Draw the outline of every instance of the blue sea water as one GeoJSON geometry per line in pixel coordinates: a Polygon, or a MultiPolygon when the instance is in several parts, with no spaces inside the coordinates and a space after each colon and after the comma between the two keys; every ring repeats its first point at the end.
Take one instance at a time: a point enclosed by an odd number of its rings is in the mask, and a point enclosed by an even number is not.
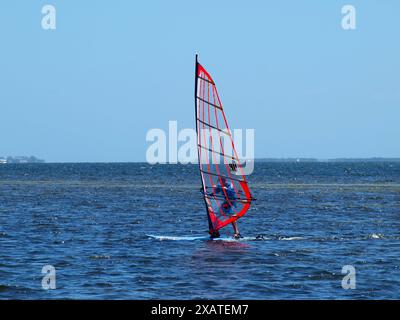
{"type": "MultiPolygon", "coordinates": [[[[231,241],[209,241],[202,239],[183,239],[175,237],[200,237],[208,235],[204,204],[199,191],[200,180],[196,165],[101,164],[46,164],[0,165],[0,299],[268,299],[400,299],[400,162],[329,163],[256,163],[254,172],[248,179],[253,194],[257,199],[246,216],[239,221],[240,233],[250,238],[263,234],[265,240],[231,241]],[[42,267],[50,264],[56,268],[56,290],[42,289],[42,267]],[[356,289],[342,289],[342,268],[346,265],[354,266],[356,273],[356,289]],[[167,236],[156,240],[147,235],[167,236]]],[[[230,227],[223,232],[226,238],[233,233],[230,227]]]]}

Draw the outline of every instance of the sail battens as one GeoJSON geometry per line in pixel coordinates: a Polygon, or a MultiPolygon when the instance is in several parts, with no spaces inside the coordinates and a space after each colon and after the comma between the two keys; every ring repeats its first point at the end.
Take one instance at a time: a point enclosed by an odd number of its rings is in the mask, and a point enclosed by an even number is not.
{"type": "Polygon", "coordinates": [[[222,110],[222,107],[210,102],[211,101],[208,101],[200,97],[197,97],[199,100],[205,103],[218,109],[222,110]]]}
{"type": "Polygon", "coordinates": [[[230,136],[229,132],[227,132],[227,131],[210,124],[200,119],[197,119],[200,123],[208,127],[216,130],[220,132],[225,134],[226,135],[230,136]]]}
{"type": "Polygon", "coordinates": [[[210,148],[205,147],[199,144],[198,143],[198,147],[202,148],[203,149],[213,153],[218,154],[226,158],[233,160],[234,160],[236,159],[232,156],[226,155],[226,154],[215,150],[210,148]]]}
{"type": "Polygon", "coordinates": [[[211,172],[201,169],[200,170],[202,173],[218,177],[240,182],[247,182],[243,180],[235,177],[231,177],[227,175],[222,175],[217,173],[211,172]]]}
{"type": "Polygon", "coordinates": [[[214,82],[206,78],[199,76],[198,77],[198,78],[211,84],[214,85],[214,82]]]}

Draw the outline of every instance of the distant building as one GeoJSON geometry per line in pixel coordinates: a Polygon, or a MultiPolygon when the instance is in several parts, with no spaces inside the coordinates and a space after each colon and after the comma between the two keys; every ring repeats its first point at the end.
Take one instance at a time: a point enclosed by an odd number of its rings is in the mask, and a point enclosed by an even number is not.
{"type": "Polygon", "coordinates": [[[0,164],[11,163],[16,163],[20,164],[25,163],[43,163],[46,161],[37,158],[33,156],[27,157],[29,156],[19,156],[13,157],[9,156],[5,159],[0,157],[0,164]]]}

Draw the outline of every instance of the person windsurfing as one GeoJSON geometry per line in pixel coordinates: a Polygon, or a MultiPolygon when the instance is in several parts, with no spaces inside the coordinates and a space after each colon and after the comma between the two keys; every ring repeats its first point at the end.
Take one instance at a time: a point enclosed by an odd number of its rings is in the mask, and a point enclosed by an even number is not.
{"type": "MultiPolygon", "coordinates": [[[[235,214],[232,215],[233,206],[234,207],[236,207],[236,194],[232,183],[227,181],[225,177],[221,177],[220,179],[220,183],[215,189],[215,194],[221,193],[225,198],[224,202],[221,205],[220,209],[224,214],[229,215],[235,216],[235,214]]],[[[234,231],[234,238],[236,239],[241,238],[238,227],[237,222],[238,221],[233,221],[232,224],[234,231]]]]}
{"type": "Polygon", "coordinates": [[[198,157],[197,157],[201,179],[201,190],[206,208],[209,231],[211,238],[219,237],[219,230],[225,227],[229,224],[233,225],[235,237],[239,239],[240,235],[236,221],[239,217],[243,217],[250,207],[251,202],[254,200],[251,195],[249,187],[237,154],[221,100],[220,100],[216,86],[210,74],[198,61],[198,57],[196,53],[195,66],[195,82],[194,99],[197,145],[198,157]],[[218,166],[219,162],[219,158],[218,154],[223,156],[224,164],[220,166],[221,173],[218,166]],[[230,142],[228,150],[224,149],[225,142],[230,142]],[[218,136],[213,135],[213,130],[218,131],[218,136]],[[219,135],[222,132],[226,134],[223,136],[219,135]],[[205,132],[210,131],[210,136],[205,132]],[[231,177],[234,174],[235,178],[231,177]]]}

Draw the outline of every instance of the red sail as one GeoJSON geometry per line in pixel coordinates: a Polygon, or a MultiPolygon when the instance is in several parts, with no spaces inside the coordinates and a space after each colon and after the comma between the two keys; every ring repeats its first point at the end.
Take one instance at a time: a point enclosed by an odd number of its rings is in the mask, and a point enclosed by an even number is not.
{"type": "Polygon", "coordinates": [[[248,211],[252,199],[244,173],[236,152],[234,144],[221,101],[220,100],[217,89],[213,80],[209,73],[197,61],[197,55],[196,57],[195,98],[197,140],[199,167],[201,176],[202,186],[202,191],[207,211],[210,235],[243,216],[248,211]]]}

